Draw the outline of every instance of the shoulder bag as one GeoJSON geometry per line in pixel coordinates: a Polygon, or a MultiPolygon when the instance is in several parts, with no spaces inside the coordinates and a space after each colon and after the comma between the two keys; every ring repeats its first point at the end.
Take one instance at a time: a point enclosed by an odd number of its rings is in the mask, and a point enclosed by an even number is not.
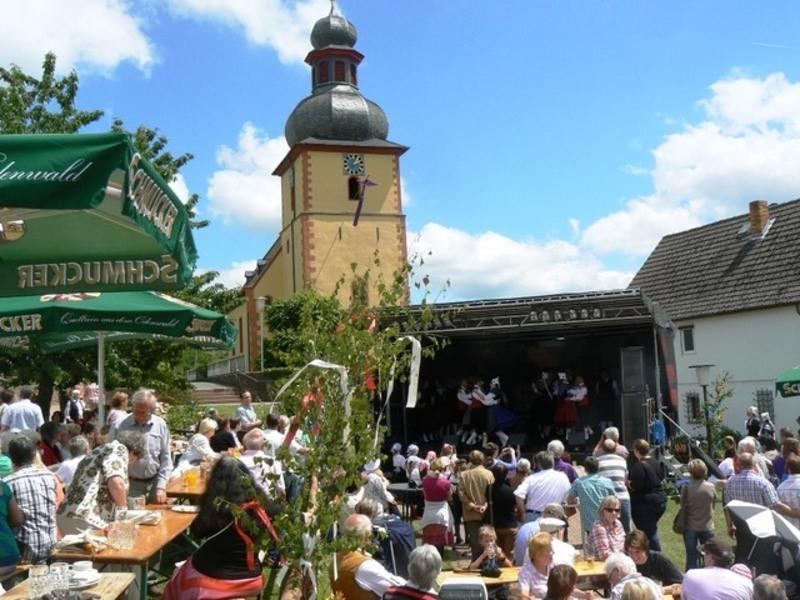
{"type": "Polygon", "coordinates": [[[680,507],[673,520],[672,529],[674,533],[681,535],[683,534],[686,528],[686,524],[687,516],[685,508],[685,503],[687,495],[686,488],[686,484],[681,488],[680,497],[680,507]]]}

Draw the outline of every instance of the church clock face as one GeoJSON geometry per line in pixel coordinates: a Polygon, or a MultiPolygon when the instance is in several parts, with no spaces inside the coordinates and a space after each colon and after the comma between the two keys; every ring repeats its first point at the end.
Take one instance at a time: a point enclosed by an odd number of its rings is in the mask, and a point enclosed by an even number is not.
{"type": "Polygon", "coordinates": [[[359,175],[363,176],[365,173],[365,163],[363,155],[357,154],[345,154],[343,157],[343,173],[346,175],[359,175]]]}

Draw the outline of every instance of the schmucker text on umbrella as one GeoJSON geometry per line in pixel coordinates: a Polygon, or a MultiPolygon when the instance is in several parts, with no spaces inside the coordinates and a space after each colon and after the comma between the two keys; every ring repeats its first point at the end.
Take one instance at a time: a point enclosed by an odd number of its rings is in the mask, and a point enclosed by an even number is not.
{"type": "Polygon", "coordinates": [[[159,281],[168,284],[174,284],[177,280],[178,264],[170,255],[161,255],[161,263],[154,260],[91,261],[85,262],[49,263],[22,265],[17,268],[18,276],[18,289],[47,287],[60,288],[78,286],[85,287],[100,284],[116,284],[120,285],[151,284],[159,281]]]}

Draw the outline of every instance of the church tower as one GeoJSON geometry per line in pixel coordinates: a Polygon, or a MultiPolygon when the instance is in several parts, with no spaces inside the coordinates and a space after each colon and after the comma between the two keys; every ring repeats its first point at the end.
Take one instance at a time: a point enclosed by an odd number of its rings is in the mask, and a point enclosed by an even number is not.
{"type": "Polygon", "coordinates": [[[280,299],[307,288],[329,295],[343,276],[346,283],[339,289],[339,299],[345,307],[349,304],[355,290],[366,290],[370,302],[377,300],[377,268],[388,283],[391,275],[407,262],[405,217],[402,207],[399,158],[408,148],[387,140],[389,125],[384,111],[360,92],[358,70],[364,56],[354,48],[357,40],[356,28],[340,13],[333,0],[330,14],[315,23],[311,35],[312,48],[305,60],[311,67],[311,94],[299,102],[287,120],[284,133],[290,149],[272,174],[281,177],[282,228],[278,238],[254,271],[248,272],[244,288],[247,299],[247,336],[251,350],[258,349],[258,320],[255,299],[261,297],[280,299]],[[380,260],[380,267],[373,265],[376,252],[380,260]],[[356,264],[356,276],[352,271],[351,264],[356,264]]]}

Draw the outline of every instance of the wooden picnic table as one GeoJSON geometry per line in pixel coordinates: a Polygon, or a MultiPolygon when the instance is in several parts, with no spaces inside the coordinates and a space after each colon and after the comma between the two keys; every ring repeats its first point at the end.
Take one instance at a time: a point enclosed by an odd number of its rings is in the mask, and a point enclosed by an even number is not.
{"type": "Polygon", "coordinates": [[[576,560],[573,565],[578,575],[578,579],[593,577],[605,577],[605,560],[595,560],[590,562],[585,560],[576,560]]]}
{"type": "MultiPolygon", "coordinates": [[[[100,581],[96,584],[81,591],[83,591],[99,595],[100,600],[117,600],[124,595],[134,580],[134,575],[131,573],[107,573],[101,575],[100,581]]],[[[25,580],[5,593],[3,600],[28,600],[33,597],[30,588],[29,580],[25,580]]]]}
{"type": "Polygon", "coordinates": [[[464,578],[480,578],[487,587],[517,583],[519,578],[521,567],[507,567],[501,569],[501,573],[499,577],[482,577],[479,570],[441,571],[437,579],[438,586],[441,586],[445,580],[464,578]]]}
{"type": "Polygon", "coordinates": [[[167,496],[169,497],[187,501],[191,504],[198,504],[201,496],[205,493],[207,482],[199,474],[197,480],[194,485],[188,485],[185,474],[184,474],[169,481],[167,485],[166,492],[167,496]]]}
{"type": "Polygon", "coordinates": [[[91,560],[95,563],[102,564],[130,565],[139,567],[140,599],[145,600],[147,596],[147,575],[149,563],[164,547],[187,530],[196,517],[196,513],[182,513],[173,511],[169,505],[148,505],[147,510],[159,510],[163,515],[158,525],[137,525],[133,546],[129,549],[106,548],[99,552],[93,554],[81,549],[73,548],[55,550],[52,554],[53,559],[67,561],[91,560]]]}
{"type": "MultiPolygon", "coordinates": [[[[522,567],[513,566],[501,569],[501,573],[499,577],[482,577],[479,570],[468,570],[442,571],[436,581],[440,585],[447,579],[468,577],[473,578],[477,577],[481,579],[487,587],[517,583],[519,579],[519,574],[522,567]]],[[[598,578],[605,578],[605,562],[600,560],[596,560],[591,564],[587,561],[583,560],[579,560],[573,565],[578,575],[578,581],[582,580],[598,578]]]]}

